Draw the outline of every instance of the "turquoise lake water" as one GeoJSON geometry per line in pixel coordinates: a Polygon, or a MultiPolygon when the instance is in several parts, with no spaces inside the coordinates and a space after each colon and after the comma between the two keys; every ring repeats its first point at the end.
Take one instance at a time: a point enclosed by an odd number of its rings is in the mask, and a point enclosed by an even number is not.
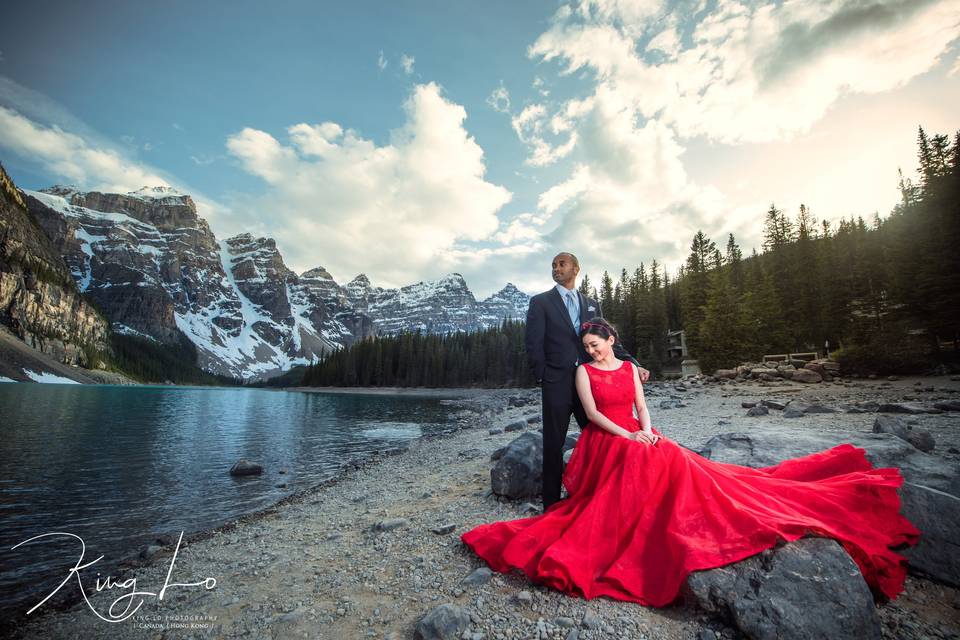
{"type": "Polygon", "coordinates": [[[159,534],[179,535],[216,527],[240,515],[263,509],[288,495],[338,476],[346,466],[398,448],[421,436],[449,431],[454,423],[450,415],[459,410],[453,403],[436,398],[400,396],[309,393],[236,388],[148,387],[0,383],[0,610],[27,610],[61,581],[79,557],[79,542],[54,535],[11,550],[18,543],[43,533],[66,532],[80,536],[86,545],[86,561],[105,554],[104,563],[138,550],[159,534]],[[266,469],[261,477],[231,478],[228,470],[240,457],[260,463],[266,469]]]}

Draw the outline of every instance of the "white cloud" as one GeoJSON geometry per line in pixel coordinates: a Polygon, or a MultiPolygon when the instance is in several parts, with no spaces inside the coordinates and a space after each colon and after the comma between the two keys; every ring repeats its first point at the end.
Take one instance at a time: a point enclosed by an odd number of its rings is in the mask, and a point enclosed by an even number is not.
{"type": "Polygon", "coordinates": [[[144,186],[169,186],[170,182],[154,169],[124,157],[118,150],[100,146],[94,146],[81,136],[64,130],[57,125],[47,126],[33,121],[15,110],[0,105],[0,145],[25,159],[40,163],[46,171],[85,188],[124,192],[138,189],[144,186]]]}
{"type": "Polygon", "coordinates": [[[825,0],[816,3],[796,1],[775,5],[750,6],[731,0],[722,0],[690,32],[691,47],[685,48],[669,20],[665,29],[656,3],[583,2],[575,10],[559,11],[549,29],[530,47],[530,56],[565,61],[565,74],[583,69],[595,72],[598,85],[622,93],[644,118],[656,117],[675,128],[684,137],[702,135],[724,142],[777,140],[807,131],[839,97],[847,93],[877,93],[900,87],[910,79],[931,69],[960,34],[960,4],[954,0],[890,0],[868,4],[825,0]],[[668,54],[665,61],[649,54],[652,48],[668,54]],[[646,48],[639,46],[642,34],[653,35],[646,48]]]}
{"type": "Polygon", "coordinates": [[[571,127],[562,114],[556,114],[548,120],[546,108],[543,104],[531,104],[526,107],[518,114],[511,119],[512,126],[519,139],[530,148],[530,154],[526,161],[528,165],[537,167],[549,165],[570,154],[577,142],[577,133],[571,127]],[[567,136],[566,140],[552,144],[545,139],[545,130],[549,130],[555,135],[566,132],[567,136]]]}
{"type": "Polygon", "coordinates": [[[502,230],[493,235],[492,239],[503,246],[498,249],[517,251],[516,247],[522,245],[527,250],[534,250],[542,248],[542,228],[548,219],[548,216],[529,213],[525,213],[517,216],[504,226],[502,230]]]}
{"type": "Polygon", "coordinates": [[[493,91],[485,102],[496,111],[502,113],[510,113],[511,106],[509,93],[501,81],[500,86],[493,91]]]}
{"type": "Polygon", "coordinates": [[[388,64],[388,62],[384,55],[383,50],[380,50],[378,55],[377,64],[378,68],[381,72],[385,70],[388,64]]]}
{"type": "Polygon", "coordinates": [[[532,84],[533,88],[538,92],[541,97],[548,97],[550,94],[550,90],[546,88],[546,82],[541,76],[536,76],[532,84]]]}
{"type": "Polygon", "coordinates": [[[486,182],[483,151],[465,129],[466,109],[444,98],[437,84],[417,85],[405,105],[407,123],[391,133],[390,143],[380,146],[356,132],[333,123],[294,125],[288,129],[290,144],[283,144],[267,133],[249,127],[228,138],[227,148],[245,170],[270,184],[268,193],[251,204],[237,203],[238,218],[233,223],[243,228],[265,219],[290,266],[301,271],[322,264],[341,281],[364,271],[379,285],[403,285],[422,277],[436,277],[437,260],[459,242],[474,242],[488,239],[500,226],[496,213],[512,198],[508,189],[486,182]]]}
{"type": "Polygon", "coordinates": [[[693,234],[700,228],[709,234],[721,231],[726,221],[722,214],[727,206],[723,196],[714,189],[697,185],[690,180],[680,159],[683,149],[668,126],[654,119],[638,126],[634,113],[616,92],[599,91],[580,123],[578,147],[582,157],[569,178],[542,193],[538,201],[538,210],[553,216],[556,224],[546,236],[552,245],[573,247],[586,263],[612,269],[653,259],[675,263],[680,261],[693,234]]]}
{"type": "Polygon", "coordinates": [[[414,69],[415,58],[413,56],[409,56],[405,54],[402,54],[400,60],[400,65],[403,70],[405,74],[409,75],[413,73],[414,69]]]}
{"type": "MultiPolygon", "coordinates": [[[[541,228],[540,245],[577,252],[591,275],[655,258],[673,268],[681,263],[698,228],[719,242],[731,231],[740,239],[753,239],[763,207],[770,204],[756,185],[733,200],[713,186],[692,180],[684,165],[685,145],[789,140],[808,131],[839,98],[849,93],[874,94],[894,89],[931,68],[960,34],[960,2],[897,0],[867,4],[824,0],[816,3],[794,1],[760,6],[724,0],[681,13],[668,11],[662,3],[585,0],[560,7],[547,30],[527,50],[531,58],[560,62],[560,75],[575,75],[590,86],[588,95],[557,103],[532,103],[511,120],[515,131],[529,149],[527,164],[540,167],[570,155],[575,161],[566,177],[541,193],[536,208],[548,221],[541,228]]],[[[502,231],[504,241],[537,230],[519,223],[502,231]]]]}

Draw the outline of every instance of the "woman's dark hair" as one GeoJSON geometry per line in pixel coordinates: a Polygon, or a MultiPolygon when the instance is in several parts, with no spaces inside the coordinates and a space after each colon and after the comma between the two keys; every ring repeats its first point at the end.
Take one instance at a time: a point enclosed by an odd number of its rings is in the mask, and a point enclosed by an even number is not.
{"type": "Polygon", "coordinates": [[[608,340],[611,336],[618,340],[618,335],[614,327],[607,321],[600,317],[595,317],[586,322],[582,323],[580,327],[579,335],[581,339],[588,334],[596,335],[604,340],[608,340]]]}

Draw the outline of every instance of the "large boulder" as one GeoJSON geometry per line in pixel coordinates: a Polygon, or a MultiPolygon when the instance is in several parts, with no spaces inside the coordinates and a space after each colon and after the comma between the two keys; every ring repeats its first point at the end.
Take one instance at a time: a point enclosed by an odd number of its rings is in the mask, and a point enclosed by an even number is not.
{"type": "Polygon", "coordinates": [[[817,383],[822,382],[823,376],[819,373],[817,371],[805,368],[795,370],[791,378],[794,382],[809,383],[817,383]]]}
{"type": "Polygon", "coordinates": [[[711,438],[700,452],[703,456],[717,461],[755,467],[773,466],[785,459],[803,456],[847,442],[865,449],[868,460],[876,467],[899,467],[905,481],[900,491],[903,513],[922,533],[919,544],[901,551],[909,559],[911,572],[925,574],[951,585],[960,586],[960,470],[956,465],[938,457],[922,452],[907,442],[891,434],[859,433],[815,433],[799,431],[776,425],[766,425],[762,433],[727,433],[711,438]]]}
{"type": "Polygon", "coordinates": [[[491,479],[492,489],[495,494],[515,499],[540,496],[542,486],[543,445],[541,433],[526,432],[508,444],[491,471],[491,479]]]}
{"type": "Polygon", "coordinates": [[[901,418],[894,416],[881,415],[876,418],[873,427],[873,433],[890,433],[902,439],[911,444],[920,450],[928,453],[934,450],[935,446],[935,439],[932,434],[925,430],[915,429],[901,418]]]}
{"type": "Polygon", "coordinates": [[[837,542],[823,538],[805,538],[764,552],[727,566],[691,573],[686,584],[686,596],[694,600],[703,608],[727,619],[748,637],[756,640],[844,638],[881,639],[881,628],[872,595],[857,566],[837,542]]]}

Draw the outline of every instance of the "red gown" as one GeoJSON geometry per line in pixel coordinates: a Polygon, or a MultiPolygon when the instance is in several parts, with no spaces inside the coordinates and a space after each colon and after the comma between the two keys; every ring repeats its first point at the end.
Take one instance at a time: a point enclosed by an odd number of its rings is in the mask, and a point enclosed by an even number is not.
{"type": "MultiPolygon", "coordinates": [[[[869,586],[893,599],[903,588],[907,561],[889,547],[917,542],[920,532],[901,514],[897,489],[904,481],[897,468],[873,468],[862,449],[847,444],[759,469],[711,461],[662,436],[656,445],[630,441],[589,423],[583,430],[562,479],[569,495],[539,516],[480,525],[460,536],[492,569],[503,573],[517,568],[534,581],[586,599],[602,596],[659,607],[674,602],[689,572],[723,566],[775,546],[780,538],[789,542],[810,534],[839,541],[861,570],[869,586]]],[[[640,429],[631,409],[635,395],[632,366],[626,362],[617,370],[605,371],[586,364],[594,399],[600,413],[631,432],[640,429]]]]}

